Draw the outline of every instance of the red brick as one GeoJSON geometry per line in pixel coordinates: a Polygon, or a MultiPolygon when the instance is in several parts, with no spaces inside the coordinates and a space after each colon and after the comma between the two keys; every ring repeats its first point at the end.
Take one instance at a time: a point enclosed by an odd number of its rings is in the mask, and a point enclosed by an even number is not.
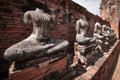
{"type": "Polygon", "coordinates": [[[20,71],[21,72],[17,72],[17,69],[16,71],[12,71],[14,72],[9,74],[10,78],[10,79],[17,80],[22,80],[20,79],[25,80],[29,80],[33,79],[38,80],[46,76],[47,74],[48,76],[51,72],[56,71],[62,71],[66,69],[66,59],[68,57],[66,57],[64,58],[63,58],[55,62],[54,61],[50,64],[47,62],[41,63],[43,64],[38,64],[39,66],[38,67],[34,67],[34,65],[31,67],[29,67],[20,71]],[[53,65],[53,69],[52,67],[53,65]]]}

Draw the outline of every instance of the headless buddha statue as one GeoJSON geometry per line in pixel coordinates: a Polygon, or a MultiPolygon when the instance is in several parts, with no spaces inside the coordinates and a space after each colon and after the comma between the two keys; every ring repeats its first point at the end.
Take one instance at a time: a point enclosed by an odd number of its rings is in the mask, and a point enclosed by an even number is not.
{"type": "Polygon", "coordinates": [[[57,19],[57,12],[55,11],[51,11],[51,13],[48,13],[43,10],[41,10],[37,8],[35,9],[37,10],[31,11],[27,11],[24,15],[24,22],[27,23],[32,23],[33,25],[33,31],[31,35],[27,38],[20,42],[19,42],[12,46],[7,49],[4,54],[5,59],[9,61],[17,61],[15,62],[30,60],[36,58],[36,55],[39,55],[44,53],[45,54],[49,54],[56,53],[65,49],[69,44],[69,42],[65,40],[61,39],[54,39],[49,37],[49,33],[48,32],[53,29],[55,29],[57,22],[56,23],[57,19]]]}
{"type": "Polygon", "coordinates": [[[89,59],[92,55],[93,54],[89,54],[90,52],[90,50],[92,50],[93,45],[94,47],[93,42],[95,42],[95,39],[93,37],[89,37],[88,35],[88,31],[90,26],[89,27],[89,22],[86,16],[82,16],[84,17],[76,21],[76,30],[77,34],[76,35],[76,43],[74,43],[74,47],[75,55],[73,61],[73,65],[72,63],[71,67],[76,65],[76,63],[77,65],[79,60],[81,61],[79,62],[83,65],[81,66],[85,68],[86,66],[87,68],[87,63],[89,59]]]}
{"type": "Polygon", "coordinates": [[[77,20],[76,25],[76,32],[77,30],[76,38],[76,42],[82,45],[88,44],[94,41],[93,38],[88,36],[88,32],[90,25],[89,27],[89,22],[86,17],[87,16],[83,16],[83,19],[81,19],[77,20]]]}
{"type": "Polygon", "coordinates": [[[94,37],[96,37],[96,38],[101,40],[105,37],[102,35],[102,31],[103,29],[100,23],[98,22],[95,23],[94,33],[94,37]]]}
{"type": "Polygon", "coordinates": [[[105,25],[101,26],[103,27],[102,34],[107,37],[111,36],[110,35],[110,27],[109,27],[105,25]]]}

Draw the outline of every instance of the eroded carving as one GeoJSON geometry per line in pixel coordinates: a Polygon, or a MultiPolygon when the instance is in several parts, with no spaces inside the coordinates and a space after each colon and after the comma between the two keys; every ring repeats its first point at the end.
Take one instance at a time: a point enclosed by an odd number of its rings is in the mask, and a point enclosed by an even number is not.
{"type": "Polygon", "coordinates": [[[104,37],[102,34],[102,29],[103,31],[101,24],[98,22],[95,23],[94,32],[94,37],[98,38],[96,39],[101,39],[101,41],[104,37]]]}
{"type": "Polygon", "coordinates": [[[94,28],[94,37],[97,39],[96,42],[98,44],[97,49],[99,54],[99,52],[102,53],[103,51],[103,49],[102,49],[104,45],[103,45],[105,42],[105,37],[106,36],[102,35],[102,31],[103,29],[100,23],[98,22],[96,22],[94,28]]]}
{"type": "Polygon", "coordinates": [[[103,25],[102,28],[102,35],[106,37],[104,38],[105,40],[104,44],[102,45],[104,45],[103,48],[106,53],[109,49],[110,47],[110,27],[109,27],[105,25],[103,25]]]}
{"type": "Polygon", "coordinates": [[[106,37],[106,41],[109,42],[108,45],[111,46],[114,44],[117,39],[116,36],[116,34],[115,34],[113,29],[107,26],[104,26],[103,24],[103,33],[102,34],[106,37]]]}
{"type": "Polygon", "coordinates": [[[89,25],[89,21],[86,16],[83,16],[83,19],[80,19],[76,21],[76,32],[77,30],[76,39],[76,43],[74,45],[75,54],[73,62],[75,62],[76,59],[77,61],[77,63],[76,64],[72,64],[71,66],[75,66],[78,62],[79,59],[80,61],[83,65],[83,67],[86,67],[88,62],[89,62],[89,59],[92,58],[93,54],[92,53],[93,48],[94,50],[95,45],[95,41],[96,39],[92,37],[91,38],[88,34],[88,31],[90,27],[89,25]],[[90,53],[92,54],[89,54],[90,53]]]}
{"type": "Polygon", "coordinates": [[[56,23],[57,19],[57,13],[55,9],[55,11],[51,11],[51,13],[50,14],[46,12],[43,10],[36,8],[36,10],[34,11],[27,11],[24,15],[24,22],[27,23],[32,23],[33,25],[33,31],[31,35],[29,37],[22,41],[10,47],[5,51],[4,56],[6,60],[11,61],[19,61],[30,60],[45,54],[49,54],[56,53],[60,51],[65,50],[69,44],[68,41],[61,39],[54,39],[49,37],[49,33],[48,33],[51,29],[55,29],[57,22],[56,23]]]}
{"type": "Polygon", "coordinates": [[[89,37],[88,35],[88,31],[90,27],[89,25],[89,21],[87,20],[86,16],[83,16],[83,19],[80,19],[76,21],[76,32],[77,30],[76,38],[76,42],[80,44],[87,44],[91,42],[93,42],[92,37],[89,37]]]}

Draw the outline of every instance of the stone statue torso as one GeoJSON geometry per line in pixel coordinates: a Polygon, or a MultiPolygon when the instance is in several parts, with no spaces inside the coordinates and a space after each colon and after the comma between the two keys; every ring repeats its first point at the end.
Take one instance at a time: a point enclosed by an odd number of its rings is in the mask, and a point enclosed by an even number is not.
{"type": "Polygon", "coordinates": [[[85,21],[81,19],[77,21],[77,24],[79,24],[78,28],[79,26],[78,30],[77,35],[83,35],[83,36],[87,35],[87,29],[89,28],[88,21],[85,21]]]}
{"type": "Polygon", "coordinates": [[[79,19],[76,23],[76,32],[77,30],[76,38],[76,42],[81,43],[79,44],[83,44],[90,43],[88,42],[92,39],[90,38],[89,38],[87,33],[88,33],[89,26],[89,22],[85,20],[81,19],[79,19]]]}

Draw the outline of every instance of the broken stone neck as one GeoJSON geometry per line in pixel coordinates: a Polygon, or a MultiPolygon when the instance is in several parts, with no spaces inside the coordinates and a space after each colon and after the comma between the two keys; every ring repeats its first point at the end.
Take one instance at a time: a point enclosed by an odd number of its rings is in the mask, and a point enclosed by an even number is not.
{"type": "Polygon", "coordinates": [[[46,41],[47,38],[48,40],[48,35],[47,31],[48,33],[47,26],[45,23],[41,24],[39,24],[33,23],[33,30],[32,34],[35,36],[36,40],[41,41],[46,41]]]}

